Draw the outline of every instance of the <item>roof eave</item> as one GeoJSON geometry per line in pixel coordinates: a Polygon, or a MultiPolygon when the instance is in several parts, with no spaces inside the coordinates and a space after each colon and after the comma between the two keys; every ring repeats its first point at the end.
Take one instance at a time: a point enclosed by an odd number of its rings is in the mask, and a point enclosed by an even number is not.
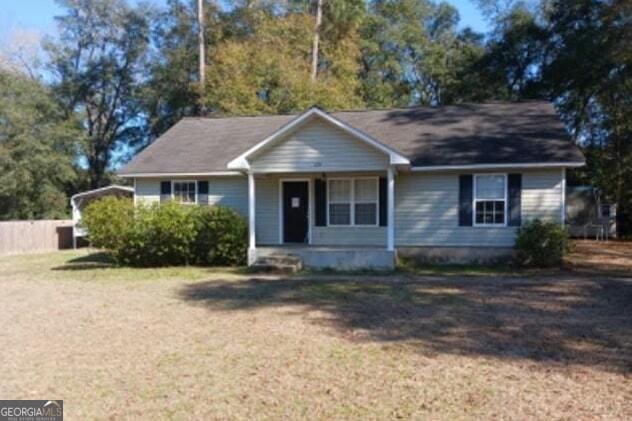
{"type": "Polygon", "coordinates": [[[475,164],[453,165],[420,166],[412,166],[410,171],[419,172],[451,171],[454,170],[475,170],[498,169],[510,169],[514,168],[519,169],[555,168],[575,168],[585,166],[585,161],[571,161],[569,162],[545,162],[523,163],[509,163],[495,164],[487,163],[475,164]]]}

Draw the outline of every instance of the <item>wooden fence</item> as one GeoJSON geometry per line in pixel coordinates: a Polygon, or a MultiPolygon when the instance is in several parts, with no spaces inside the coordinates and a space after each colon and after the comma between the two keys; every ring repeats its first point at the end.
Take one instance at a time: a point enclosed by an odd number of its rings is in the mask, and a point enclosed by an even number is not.
{"type": "Polygon", "coordinates": [[[72,220],[33,220],[31,221],[10,221],[0,222],[0,255],[25,253],[57,250],[61,249],[72,248],[72,220]]]}

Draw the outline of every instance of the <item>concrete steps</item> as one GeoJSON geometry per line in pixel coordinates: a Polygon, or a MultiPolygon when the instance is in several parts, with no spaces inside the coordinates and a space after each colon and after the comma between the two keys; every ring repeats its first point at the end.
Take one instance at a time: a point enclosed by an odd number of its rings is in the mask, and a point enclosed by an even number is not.
{"type": "Polygon", "coordinates": [[[254,264],[250,267],[255,271],[260,272],[283,273],[297,273],[303,268],[302,259],[295,255],[282,253],[276,252],[278,253],[272,253],[264,256],[258,257],[254,264]]]}

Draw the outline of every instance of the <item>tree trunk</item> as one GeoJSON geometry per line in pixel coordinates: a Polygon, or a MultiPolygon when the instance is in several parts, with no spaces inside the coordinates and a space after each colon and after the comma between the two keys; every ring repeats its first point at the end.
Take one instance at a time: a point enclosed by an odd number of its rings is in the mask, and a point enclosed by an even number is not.
{"type": "Polygon", "coordinates": [[[318,65],[319,59],[319,50],[320,34],[322,22],[322,8],[323,0],[317,0],[316,17],[316,21],[313,41],[312,54],[311,79],[313,82],[317,80],[318,65]]]}
{"type": "Polygon", "coordinates": [[[205,48],[204,25],[203,0],[198,0],[198,32],[199,54],[199,89],[200,111],[203,115],[204,111],[204,107],[203,103],[204,99],[205,81],[205,48]]]}

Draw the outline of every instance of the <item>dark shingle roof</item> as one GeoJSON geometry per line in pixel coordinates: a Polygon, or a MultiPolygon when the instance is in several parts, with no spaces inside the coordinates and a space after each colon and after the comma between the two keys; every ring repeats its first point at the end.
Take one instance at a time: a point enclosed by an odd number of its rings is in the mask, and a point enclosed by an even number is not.
{"type": "MultiPolygon", "coordinates": [[[[584,162],[584,157],[570,139],[552,105],[545,102],[531,101],[515,103],[499,102],[450,106],[434,108],[426,107],[380,110],[335,112],[331,115],[391,147],[410,160],[413,166],[431,166],[489,164],[570,163],[584,162]]],[[[203,173],[226,170],[227,163],[270,135],[297,115],[218,118],[187,118],[180,121],[138,155],[120,171],[121,175],[143,173],[203,173]]]]}

